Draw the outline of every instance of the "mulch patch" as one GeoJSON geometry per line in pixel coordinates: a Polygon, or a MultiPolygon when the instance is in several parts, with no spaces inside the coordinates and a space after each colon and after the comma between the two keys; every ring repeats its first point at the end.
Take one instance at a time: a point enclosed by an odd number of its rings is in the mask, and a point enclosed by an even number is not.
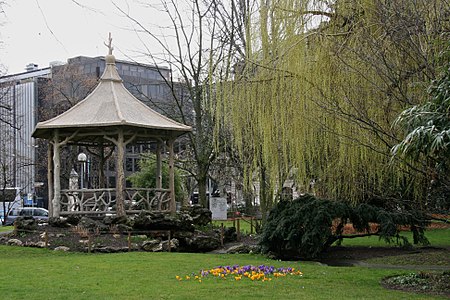
{"type": "Polygon", "coordinates": [[[445,272],[437,273],[428,272],[408,273],[410,274],[392,276],[382,279],[381,284],[384,288],[389,289],[398,290],[408,292],[420,293],[432,295],[438,295],[443,296],[450,297],[450,272],[449,271],[445,272]]]}

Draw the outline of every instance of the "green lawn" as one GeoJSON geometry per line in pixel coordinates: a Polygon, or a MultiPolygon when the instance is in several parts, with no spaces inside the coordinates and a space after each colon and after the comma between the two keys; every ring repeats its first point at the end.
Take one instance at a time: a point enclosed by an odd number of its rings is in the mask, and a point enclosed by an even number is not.
{"type": "MultiPolygon", "coordinates": [[[[255,230],[256,222],[254,219],[251,223],[250,219],[241,219],[240,218],[239,223],[240,232],[244,234],[248,234],[252,233],[251,227],[253,224],[253,233],[255,233],[255,230]]],[[[218,221],[213,221],[213,226],[219,228],[222,223],[224,227],[231,227],[235,226],[237,229],[237,219],[233,222],[232,220],[218,221]]],[[[259,219],[258,222],[260,222],[259,219]]]]}
{"type": "Polygon", "coordinates": [[[12,226],[0,226],[0,232],[10,231],[14,229],[14,227],[12,226]]]}
{"type": "Polygon", "coordinates": [[[269,260],[264,257],[256,255],[224,255],[173,253],[148,253],[138,252],[115,254],[97,254],[63,253],[41,249],[18,247],[0,246],[0,254],[2,265],[2,282],[0,289],[1,299],[259,299],[438,299],[440,298],[383,289],[379,284],[382,277],[411,271],[372,269],[360,267],[328,267],[309,262],[286,262],[269,260]],[[266,282],[246,280],[235,281],[232,277],[226,280],[210,277],[206,278],[200,283],[196,281],[176,281],[175,275],[182,276],[221,265],[235,265],[233,264],[272,265],[276,267],[289,266],[301,269],[304,273],[303,277],[289,276],[266,282]]]}
{"type": "MultiPolygon", "coordinates": [[[[450,228],[445,229],[437,229],[429,230],[425,231],[425,235],[430,242],[431,246],[441,247],[446,246],[450,246],[450,228]]],[[[376,246],[380,247],[387,246],[392,246],[392,244],[387,244],[384,240],[380,240],[378,236],[371,236],[369,237],[365,237],[350,239],[344,239],[342,243],[343,246],[370,246],[374,247],[376,246]]],[[[401,233],[401,235],[407,237],[410,243],[413,243],[412,233],[408,231],[407,233],[406,231],[401,233]]]]}
{"type": "MultiPolygon", "coordinates": [[[[430,242],[431,246],[441,247],[444,246],[450,246],[450,228],[446,229],[438,229],[428,230],[424,233],[430,242]]],[[[360,246],[385,247],[392,246],[395,244],[387,244],[384,240],[380,240],[378,236],[373,236],[369,237],[365,237],[350,239],[344,239],[342,245],[345,246],[360,246]]],[[[241,233],[246,234],[250,234],[251,230],[251,225],[249,220],[240,220],[240,229],[241,233]]],[[[213,221],[213,225],[216,227],[220,227],[222,223],[226,227],[232,227],[233,225],[237,226],[237,223],[230,220],[225,221],[213,221]]],[[[413,243],[412,233],[407,231],[401,233],[401,235],[406,236],[411,243],[413,243]]]]}

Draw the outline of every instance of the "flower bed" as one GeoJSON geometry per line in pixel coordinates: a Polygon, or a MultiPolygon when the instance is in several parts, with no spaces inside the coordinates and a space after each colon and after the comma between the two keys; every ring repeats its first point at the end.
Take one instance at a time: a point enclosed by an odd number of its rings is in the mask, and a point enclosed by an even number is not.
{"type": "Polygon", "coordinates": [[[185,280],[193,280],[201,282],[204,278],[213,277],[223,279],[225,280],[229,278],[236,281],[247,279],[254,281],[270,281],[274,278],[278,278],[288,276],[303,276],[302,272],[291,267],[281,268],[276,268],[272,266],[259,265],[261,266],[246,265],[244,266],[235,265],[231,266],[221,266],[206,270],[202,270],[198,273],[193,273],[190,275],[180,276],[176,275],[176,279],[180,281],[185,280]]]}

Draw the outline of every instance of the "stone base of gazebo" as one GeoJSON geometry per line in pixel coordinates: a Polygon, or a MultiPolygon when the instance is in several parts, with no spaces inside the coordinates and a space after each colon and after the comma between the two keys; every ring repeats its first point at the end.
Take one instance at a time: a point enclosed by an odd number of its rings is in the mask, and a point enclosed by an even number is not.
{"type": "MultiPolygon", "coordinates": [[[[116,189],[110,188],[108,189],[81,189],[61,190],[60,211],[60,216],[75,215],[105,215],[107,214],[116,215],[116,189]]],[[[127,188],[124,192],[124,202],[126,214],[133,214],[138,213],[143,210],[150,211],[169,211],[171,199],[170,196],[170,189],[157,189],[153,188],[149,189],[141,188],[127,188]]]]}

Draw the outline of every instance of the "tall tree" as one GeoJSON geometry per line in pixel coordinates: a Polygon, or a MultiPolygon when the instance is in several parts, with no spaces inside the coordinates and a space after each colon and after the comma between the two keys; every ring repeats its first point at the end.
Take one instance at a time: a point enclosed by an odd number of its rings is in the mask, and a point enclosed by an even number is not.
{"type": "Polygon", "coordinates": [[[381,202],[385,205],[409,205],[412,200],[420,201],[426,191],[427,174],[425,166],[419,163],[389,166],[391,147],[400,141],[399,132],[391,126],[398,113],[407,106],[426,100],[425,87],[442,64],[437,55],[447,46],[449,2],[445,0],[395,1],[280,1],[261,1],[259,7],[259,19],[253,18],[254,23],[250,26],[253,43],[251,54],[244,63],[249,74],[223,84],[224,117],[234,131],[236,144],[243,151],[251,140],[255,151],[254,164],[264,165],[273,183],[277,182],[282,174],[286,174],[294,169],[305,191],[311,179],[315,180],[315,191],[321,196],[356,202],[381,202]]]}
{"type": "Polygon", "coordinates": [[[178,111],[178,120],[193,127],[193,132],[189,134],[189,156],[185,153],[184,167],[197,181],[200,203],[205,207],[207,203],[207,190],[208,173],[216,155],[215,146],[213,142],[215,109],[215,92],[212,80],[213,76],[224,63],[227,53],[222,42],[215,39],[218,28],[217,6],[215,1],[207,2],[198,0],[187,1],[163,0],[156,4],[143,3],[143,7],[167,15],[169,25],[156,29],[142,20],[137,19],[120,7],[116,7],[135,24],[137,33],[141,36],[145,46],[155,42],[162,48],[162,54],[153,54],[149,49],[145,54],[155,65],[168,64],[172,70],[170,78],[166,78],[166,84],[171,88],[174,99],[174,104],[178,111]],[[173,76],[179,76],[179,80],[175,80],[173,76]],[[156,34],[159,29],[163,35],[156,34]]]}
{"type": "Polygon", "coordinates": [[[439,210],[444,213],[450,209],[450,62],[446,67],[442,76],[429,87],[430,100],[423,104],[415,105],[403,111],[396,120],[396,124],[405,130],[406,135],[403,140],[392,148],[392,152],[395,157],[405,158],[409,161],[426,161],[431,175],[430,191],[427,197],[427,207],[431,210],[439,210]]]}

